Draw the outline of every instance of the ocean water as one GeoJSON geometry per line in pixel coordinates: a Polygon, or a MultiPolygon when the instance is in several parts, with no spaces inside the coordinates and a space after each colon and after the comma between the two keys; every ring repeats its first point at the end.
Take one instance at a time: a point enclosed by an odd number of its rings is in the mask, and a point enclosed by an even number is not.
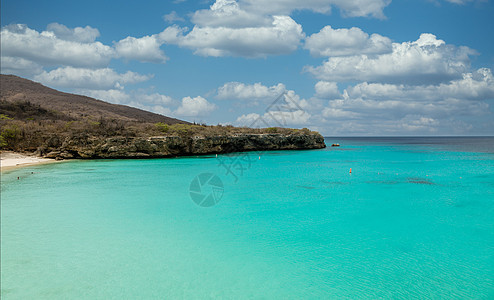
{"type": "Polygon", "coordinates": [[[343,299],[494,299],[494,138],[326,138],[326,144],[340,143],[342,147],[303,151],[287,151],[149,160],[106,160],[78,161],[24,168],[2,174],[1,183],[1,299],[343,299]]]}

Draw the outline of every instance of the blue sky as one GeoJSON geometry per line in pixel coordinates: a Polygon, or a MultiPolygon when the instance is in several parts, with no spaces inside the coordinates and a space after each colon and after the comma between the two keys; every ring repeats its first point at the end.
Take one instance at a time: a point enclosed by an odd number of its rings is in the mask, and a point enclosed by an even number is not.
{"type": "Polygon", "coordinates": [[[247,126],[260,119],[272,126],[281,123],[266,108],[283,93],[285,105],[277,111],[283,126],[315,129],[328,136],[365,135],[494,135],[494,79],[492,72],[494,65],[494,6],[490,0],[307,0],[303,2],[294,0],[133,1],[49,1],[3,0],[1,4],[1,70],[3,74],[15,74],[60,90],[88,95],[105,101],[133,106],[190,121],[247,126]]]}

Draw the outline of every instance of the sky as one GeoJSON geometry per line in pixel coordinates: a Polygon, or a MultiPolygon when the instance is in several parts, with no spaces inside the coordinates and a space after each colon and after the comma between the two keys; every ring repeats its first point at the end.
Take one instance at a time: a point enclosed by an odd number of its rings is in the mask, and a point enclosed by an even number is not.
{"type": "Polygon", "coordinates": [[[315,129],[326,136],[391,136],[494,135],[494,4],[489,0],[239,0],[110,1],[106,0],[58,1],[1,0],[1,73],[18,75],[62,91],[86,95],[109,102],[127,105],[197,123],[258,127],[277,126],[315,129]]]}

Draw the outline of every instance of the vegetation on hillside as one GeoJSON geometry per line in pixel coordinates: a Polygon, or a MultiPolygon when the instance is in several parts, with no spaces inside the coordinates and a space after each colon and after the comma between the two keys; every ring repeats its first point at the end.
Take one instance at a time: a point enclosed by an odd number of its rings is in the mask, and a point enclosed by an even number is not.
{"type": "Polygon", "coordinates": [[[258,129],[250,128],[218,125],[214,126],[193,124],[166,124],[162,122],[155,123],[103,118],[101,117],[97,119],[89,117],[76,120],[54,111],[46,110],[39,106],[24,101],[20,102],[10,102],[0,101],[0,148],[5,150],[24,151],[36,151],[39,147],[56,148],[61,147],[64,141],[68,139],[92,138],[125,137],[174,136],[186,137],[203,136],[201,137],[228,136],[239,134],[311,134],[308,129],[299,130],[276,127],[258,129]]]}

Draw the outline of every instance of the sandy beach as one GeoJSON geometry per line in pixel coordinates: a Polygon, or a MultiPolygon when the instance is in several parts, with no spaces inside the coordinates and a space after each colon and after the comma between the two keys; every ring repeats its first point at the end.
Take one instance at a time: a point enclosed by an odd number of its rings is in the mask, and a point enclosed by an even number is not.
{"type": "Polygon", "coordinates": [[[33,155],[27,155],[10,151],[2,151],[0,154],[1,161],[0,162],[0,167],[2,172],[5,171],[10,170],[21,167],[40,164],[58,162],[54,159],[50,159],[37,157],[33,155]]]}

